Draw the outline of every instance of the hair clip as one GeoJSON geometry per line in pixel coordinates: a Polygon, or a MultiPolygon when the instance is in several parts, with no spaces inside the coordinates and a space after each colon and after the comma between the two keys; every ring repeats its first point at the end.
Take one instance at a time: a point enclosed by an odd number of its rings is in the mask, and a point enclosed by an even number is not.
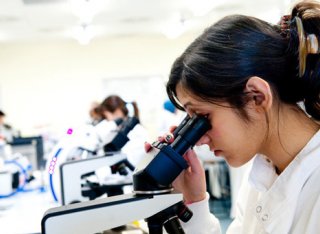
{"type": "Polygon", "coordinates": [[[295,18],[299,40],[299,77],[301,77],[304,75],[306,66],[306,59],[308,54],[319,54],[320,52],[319,43],[318,39],[315,34],[310,34],[306,37],[301,19],[299,17],[295,17],[295,18]]]}
{"type": "Polygon", "coordinates": [[[282,30],[287,29],[289,29],[291,21],[291,15],[285,15],[283,16],[282,16],[279,23],[278,24],[282,30]]]}
{"type": "Polygon", "coordinates": [[[287,37],[290,30],[291,16],[292,15],[284,15],[284,17],[283,15],[278,23],[278,26],[280,31],[280,35],[284,37],[287,37]]]}

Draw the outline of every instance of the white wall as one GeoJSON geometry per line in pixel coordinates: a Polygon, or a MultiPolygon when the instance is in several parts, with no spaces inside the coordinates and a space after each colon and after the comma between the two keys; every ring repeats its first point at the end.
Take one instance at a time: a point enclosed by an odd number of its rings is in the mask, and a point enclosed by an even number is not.
{"type": "MultiPolygon", "coordinates": [[[[88,117],[88,110],[90,103],[94,100],[100,101],[108,95],[102,91],[103,79],[119,77],[147,77],[151,75],[160,75],[166,80],[172,64],[176,57],[180,55],[189,43],[194,39],[195,35],[190,35],[174,40],[169,40],[162,37],[131,37],[109,38],[97,40],[86,46],[81,46],[74,41],[40,42],[31,42],[4,44],[0,44],[0,103],[2,108],[7,115],[7,121],[20,130],[24,136],[38,134],[44,131],[59,131],[85,122],[88,117]]],[[[152,132],[152,123],[145,123],[150,128],[152,132]]],[[[162,103],[150,103],[150,105],[162,105],[162,103]]],[[[136,95],[144,95],[140,93],[136,95]]]]}

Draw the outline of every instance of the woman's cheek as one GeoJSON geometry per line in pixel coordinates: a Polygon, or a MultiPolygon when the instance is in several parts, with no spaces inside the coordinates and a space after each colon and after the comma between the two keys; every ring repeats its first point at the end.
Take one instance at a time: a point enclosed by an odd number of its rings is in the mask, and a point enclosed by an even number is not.
{"type": "Polygon", "coordinates": [[[217,139],[219,139],[221,137],[220,130],[217,128],[211,128],[213,129],[209,130],[207,134],[211,137],[212,140],[217,139]]]}
{"type": "Polygon", "coordinates": [[[199,140],[196,145],[199,146],[204,144],[208,144],[210,141],[210,139],[208,135],[206,134],[204,134],[199,140]]]}

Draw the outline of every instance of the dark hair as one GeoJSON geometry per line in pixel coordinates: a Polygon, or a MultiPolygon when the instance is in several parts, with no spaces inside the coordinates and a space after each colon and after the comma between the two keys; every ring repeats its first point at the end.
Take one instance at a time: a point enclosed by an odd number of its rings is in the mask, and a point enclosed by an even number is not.
{"type": "MultiPolygon", "coordinates": [[[[295,20],[291,20],[289,36],[283,36],[279,27],[253,17],[241,15],[231,15],[222,19],[204,31],[185,51],[173,64],[167,87],[168,96],[178,109],[183,109],[176,99],[176,88],[178,84],[200,99],[215,103],[225,101],[238,110],[248,119],[245,112],[241,111],[249,99],[244,91],[246,83],[250,77],[257,76],[265,80],[269,83],[276,98],[286,103],[295,105],[300,101],[304,101],[308,113],[316,119],[320,120],[320,102],[319,98],[320,80],[320,63],[319,54],[308,56],[305,75],[300,78],[298,74],[299,57],[298,53],[299,42],[295,20]]],[[[312,1],[304,1],[293,7],[291,18],[298,16],[302,21],[306,33],[314,33],[320,40],[320,4],[312,1]]]]}
{"type": "Polygon", "coordinates": [[[113,113],[118,109],[120,109],[125,116],[128,116],[129,111],[127,107],[128,104],[130,104],[133,106],[134,112],[134,116],[137,118],[139,118],[139,110],[136,102],[132,102],[128,103],[126,102],[120,97],[116,95],[109,95],[101,104],[102,111],[103,110],[105,110],[110,112],[113,113]]]}
{"type": "Polygon", "coordinates": [[[91,108],[89,112],[89,113],[92,117],[94,115],[98,118],[103,119],[102,107],[99,103],[98,105],[91,108]]]}
{"type": "Polygon", "coordinates": [[[5,116],[5,113],[4,112],[0,110],[0,117],[3,116],[5,116]]]}
{"type": "Polygon", "coordinates": [[[102,116],[102,109],[100,105],[95,107],[91,110],[94,112],[94,113],[100,116],[102,116]]]}

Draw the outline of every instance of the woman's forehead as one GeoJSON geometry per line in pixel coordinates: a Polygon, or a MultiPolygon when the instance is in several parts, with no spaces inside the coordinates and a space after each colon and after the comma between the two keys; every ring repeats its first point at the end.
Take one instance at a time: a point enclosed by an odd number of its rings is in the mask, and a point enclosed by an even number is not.
{"type": "Polygon", "coordinates": [[[180,84],[181,85],[177,85],[176,91],[176,95],[179,102],[183,105],[185,105],[187,103],[191,103],[191,104],[203,102],[203,100],[202,100],[189,90],[180,84]]]}

